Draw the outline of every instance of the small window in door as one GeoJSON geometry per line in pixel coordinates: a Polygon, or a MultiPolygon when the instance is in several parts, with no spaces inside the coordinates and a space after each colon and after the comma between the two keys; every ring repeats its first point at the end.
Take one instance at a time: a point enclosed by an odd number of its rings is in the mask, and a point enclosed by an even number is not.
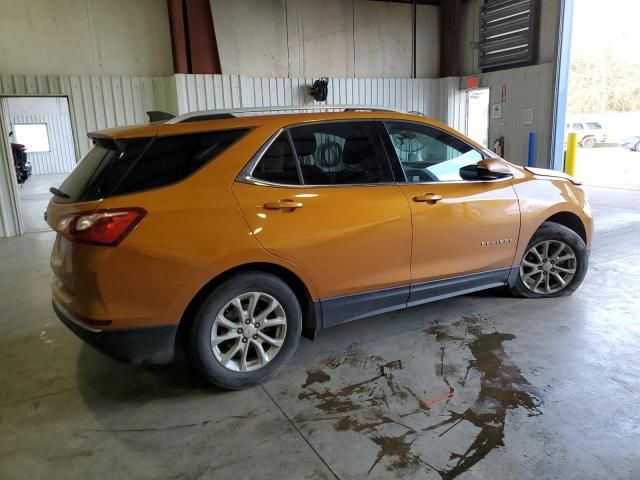
{"type": "Polygon", "coordinates": [[[459,181],[464,179],[460,173],[461,168],[473,165],[483,159],[483,155],[472,147],[460,139],[446,132],[424,125],[400,122],[385,122],[386,128],[405,175],[407,182],[430,182],[459,181]]]}
{"type": "Polygon", "coordinates": [[[375,184],[392,181],[391,171],[374,131],[373,122],[347,122],[325,123],[312,124],[291,128],[290,131],[294,146],[300,165],[304,185],[375,184]]]}
{"type": "Polygon", "coordinates": [[[254,178],[272,183],[287,185],[300,185],[301,183],[296,161],[291,148],[287,135],[283,133],[274,141],[266,151],[254,169],[252,175],[254,178]]]}

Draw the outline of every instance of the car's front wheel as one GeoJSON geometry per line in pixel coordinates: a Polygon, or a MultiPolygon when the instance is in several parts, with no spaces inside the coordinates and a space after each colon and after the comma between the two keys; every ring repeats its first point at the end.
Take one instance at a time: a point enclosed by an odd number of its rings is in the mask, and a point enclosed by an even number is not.
{"type": "Polygon", "coordinates": [[[588,250],[582,238],[572,230],[562,225],[552,222],[545,222],[536,232],[530,241],[521,262],[517,277],[511,282],[510,289],[516,296],[531,298],[557,297],[569,295],[577,289],[585,277],[588,267],[588,250]]]}
{"type": "Polygon", "coordinates": [[[191,331],[191,352],[194,364],[209,382],[226,389],[239,389],[258,384],[273,376],[295,351],[301,334],[302,316],[298,300],[287,284],[274,275],[260,272],[251,272],[236,275],[215,289],[204,302],[196,315],[191,331]]]}

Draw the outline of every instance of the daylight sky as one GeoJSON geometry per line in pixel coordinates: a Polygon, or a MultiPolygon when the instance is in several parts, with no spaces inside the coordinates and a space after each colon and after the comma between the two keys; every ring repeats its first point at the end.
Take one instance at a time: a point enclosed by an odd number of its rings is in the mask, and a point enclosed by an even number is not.
{"type": "Polygon", "coordinates": [[[623,57],[632,56],[638,57],[639,53],[638,47],[640,43],[640,0],[574,0],[574,14],[572,48],[583,50],[602,51],[606,46],[613,47],[618,55],[623,57]]]}

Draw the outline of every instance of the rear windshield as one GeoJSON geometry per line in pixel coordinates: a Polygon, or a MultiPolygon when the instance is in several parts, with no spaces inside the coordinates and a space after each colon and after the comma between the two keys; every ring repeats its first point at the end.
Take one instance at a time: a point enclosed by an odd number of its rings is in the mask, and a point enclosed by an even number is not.
{"type": "Polygon", "coordinates": [[[111,196],[132,193],[168,185],[183,179],[202,167],[249,131],[246,129],[202,133],[186,135],[128,140],[96,139],[94,146],[76,166],[59,188],[69,197],[56,196],[56,202],[67,203],[94,200],[111,196]]]}

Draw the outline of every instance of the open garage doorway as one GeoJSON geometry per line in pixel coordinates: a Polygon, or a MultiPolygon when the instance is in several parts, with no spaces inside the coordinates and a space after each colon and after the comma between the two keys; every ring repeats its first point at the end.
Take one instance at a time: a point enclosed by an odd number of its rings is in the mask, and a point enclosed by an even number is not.
{"type": "Polygon", "coordinates": [[[576,160],[576,176],[586,184],[596,186],[640,190],[640,64],[637,53],[637,46],[640,41],[640,31],[637,27],[637,20],[640,16],[640,3],[635,0],[611,0],[604,9],[598,0],[581,0],[574,2],[573,28],[565,136],[570,132],[576,132],[578,144],[576,160]]]}
{"type": "Polygon", "coordinates": [[[2,119],[10,138],[13,165],[11,170],[14,174],[17,185],[17,197],[21,215],[22,234],[48,230],[43,214],[51,195],[48,188],[59,186],[75,165],[76,157],[67,97],[32,97],[0,97],[2,119]]]}

